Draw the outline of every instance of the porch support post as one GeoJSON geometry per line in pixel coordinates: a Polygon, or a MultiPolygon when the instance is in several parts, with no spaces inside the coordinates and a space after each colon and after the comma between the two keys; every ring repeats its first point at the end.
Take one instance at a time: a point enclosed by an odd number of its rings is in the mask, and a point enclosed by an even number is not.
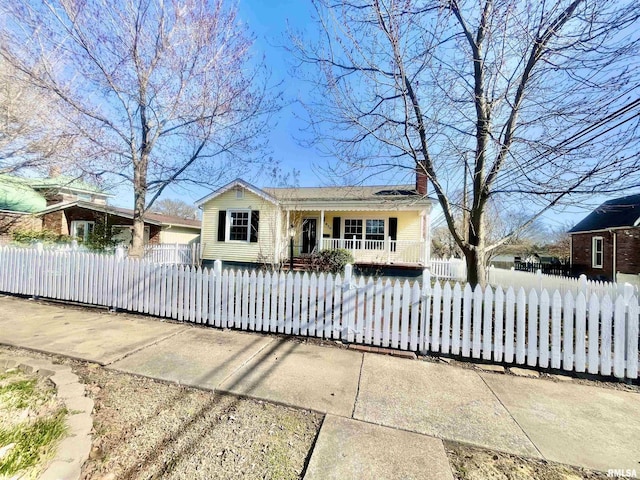
{"type": "Polygon", "coordinates": [[[324,235],[324,234],[325,212],[323,208],[320,213],[320,223],[319,234],[318,251],[322,251],[324,244],[324,239],[323,241],[324,235]]]}
{"type": "Polygon", "coordinates": [[[273,259],[274,264],[280,264],[282,257],[282,247],[281,249],[282,241],[282,211],[279,206],[276,213],[276,223],[274,235],[275,239],[275,249],[273,259]]]}
{"type": "MultiPolygon", "coordinates": [[[[284,237],[290,244],[291,240],[289,236],[289,232],[291,225],[290,211],[288,208],[286,211],[286,218],[285,233],[284,237]]],[[[287,243],[284,244],[288,247],[287,243]]],[[[283,247],[283,251],[285,251],[283,247]]]]}
{"type": "Polygon", "coordinates": [[[430,256],[431,252],[431,244],[430,237],[431,239],[430,230],[430,208],[423,210],[422,216],[423,215],[424,234],[423,232],[424,244],[424,267],[427,269],[431,269],[431,260],[430,256]]]}

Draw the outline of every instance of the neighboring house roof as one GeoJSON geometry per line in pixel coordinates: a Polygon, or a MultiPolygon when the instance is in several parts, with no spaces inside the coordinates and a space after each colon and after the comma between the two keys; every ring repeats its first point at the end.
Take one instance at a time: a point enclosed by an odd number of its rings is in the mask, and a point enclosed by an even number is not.
{"type": "Polygon", "coordinates": [[[569,233],[574,233],[603,230],[615,228],[639,226],[640,222],[640,194],[636,194],[607,201],[603,203],[570,230],[569,233]]]}
{"type": "Polygon", "coordinates": [[[74,177],[66,176],[55,176],[57,177],[43,178],[24,178],[24,181],[28,183],[32,188],[39,190],[66,190],[75,192],[86,193],[108,197],[113,195],[105,193],[105,192],[95,185],[86,182],[74,177]]]}
{"type": "Polygon", "coordinates": [[[430,204],[436,202],[432,199],[418,194],[415,189],[415,185],[349,186],[314,187],[278,188],[271,187],[260,189],[240,179],[237,179],[197,201],[196,205],[200,207],[212,199],[236,187],[242,187],[268,201],[275,204],[298,206],[309,204],[338,204],[342,202],[352,202],[364,204],[374,203],[375,205],[395,203],[412,204],[430,204]]]}
{"type": "Polygon", "coordinates": [[[46,207],[46,199],[32,188],[20,178],[4,175],[0,175],[0,210],[10,211],[24,213],[36,213],[46,207]]]}
{"type": "MultiPolygon", "coordinates": [[[[58,203],[40,211],[37,215],[42,215],[74,207],[82,208],[94,211],[107,213],[113,215],[133,219],[133,210],[124,208],[97,204],[90,202],[82,201],[78,201],[58,203]]],[[[200,229],[202,223],[198,220],[186,219],[179,217],[154,213],[147,213],[145,216],[145,223],[162,226],[174,226],[200,229]]]]}

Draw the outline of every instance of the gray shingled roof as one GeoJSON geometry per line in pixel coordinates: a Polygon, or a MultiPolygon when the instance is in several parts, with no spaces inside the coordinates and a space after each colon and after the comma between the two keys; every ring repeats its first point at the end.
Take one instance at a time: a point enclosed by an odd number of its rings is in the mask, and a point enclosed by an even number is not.
{"type": "Polygon", "coordinates": [[[640,194],[637,194],[607,201],[602,204],[593,211],[568,232],[573,233],[602,230],[610,228],[637,226],[640,218],[640,194]]]}
{"type": "Polygon", "coordinates": [[[382,198],[394,198],[410,196],[417,196],[415,189],[415,185],[386,185],[382,186],[352,186],[330,187],[308,187],[286,188],[264,188],[261,190],[282,201],[293,200],[366,200],[364,199],[378,200],[382,198]]]}

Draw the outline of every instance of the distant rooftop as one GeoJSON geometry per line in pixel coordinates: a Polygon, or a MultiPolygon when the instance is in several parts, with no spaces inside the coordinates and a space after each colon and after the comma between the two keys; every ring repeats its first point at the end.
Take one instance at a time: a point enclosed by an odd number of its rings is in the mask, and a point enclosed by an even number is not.
{"type": "Polygon", "coordinates": [[[76,177],[64,176],[55,176],[57,177],[41,178],[26,178],[22,179],[35,189],[48,189],[50,190],[65,189],[88,193],[98,194],[108,196],[105,192],[95,185],[84,181],[76,177]]]}
{"type": "Polygon", "coordinates": [[[638,226],[640,221],[640,194],[636,194],[607,201],[602,204],[593,211],[568,232],[573,233],[603,230],[611,228],[627,227],[638,226]]]}
{"type": "Polygon", "coordinates": [[[27,213],[36,213],[46,207],[46,201],[44,197],[32,188],[21,178],[4,175],[0,175],[0,210],[27,213]]]}

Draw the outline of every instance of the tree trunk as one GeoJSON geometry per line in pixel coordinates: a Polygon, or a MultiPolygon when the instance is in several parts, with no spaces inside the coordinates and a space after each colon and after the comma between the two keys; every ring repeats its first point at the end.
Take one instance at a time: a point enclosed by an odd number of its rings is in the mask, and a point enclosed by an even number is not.
{"type": "Polygon", "coordinates": [[[476,285],[485,286],[486,282],[486,257],[484,231],[484,212],[480,211],[475,211],[471,218],[468,235],[469,237],[467,248],[464,249],[467,268],[467,280],[474,289],[476,285]]]}
{"type": "Polygon", "coordinates": [[[129,252],[129,256],[137,258],[142,258],[144,254],[144,227],[145,229],[144,218],[147,188],[146,187],[146,174],[139,171],[137,167],[134,172],[134,211],[133,220],[132,243],[129,252]]]}
{"type": "Polygon", "coordinates": [[[474,289],[476,285],[485,286],[486,282],[486,260],[484,251],[474,248],[473,248],[465,251],[465,257],[467,269],[467,280],[474,289]]]}

